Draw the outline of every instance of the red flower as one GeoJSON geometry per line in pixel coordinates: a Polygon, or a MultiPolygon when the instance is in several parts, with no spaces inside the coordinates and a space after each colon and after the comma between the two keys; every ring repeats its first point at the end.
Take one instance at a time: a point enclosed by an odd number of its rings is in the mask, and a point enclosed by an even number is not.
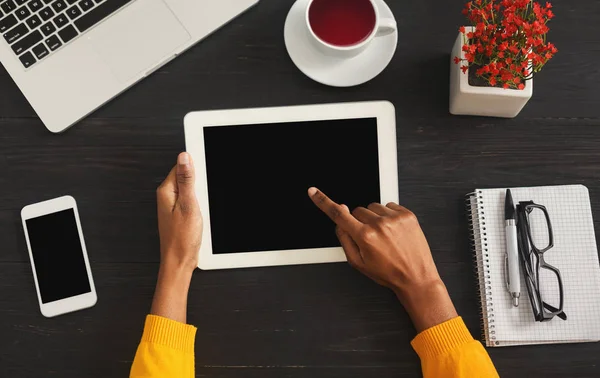
{"type": "Polygon", "coordinates": [[[536,3],[533,4],[533,11],[538,21],[539,20],[543,19],[543,12],[542,12],[540,4],[536,2],[536,3]]]}
{"type": "Polygon", "coordinates": [[[527,5],[529,1],[525,0],[516,0],[515,2],[515,6],[518,8],[525,8],[527,5]]]}
{"type": "Polygon", "coordinates": [[[525,87],[526,86],[522,83],[518,85],[518,89],[521,90],[523,90],[525,87]]]}
{"type": "Polygon", "coordinates": [[[549,30],[547,23],[555,16],[551,10],[552,6],[549,2],[542,6],[538,0],[470,0],[466,5],[463,11],[475,30],[467,32],[465,27],[460,27],[459,31],[468,39],[462,48],[465,59],[453,58],[454,62],[460,65],[460,69],[466,73],[473,64],[478,64],[475,74],[484,79],[492,86],[498,85],[507,88],[525,88],[525,81],[541,69],[559,50],[551,43],[546,43],[546,36],[549,30]]]}
{"type": "Polygon", "coordinates": [[[503,70],[501,74],[501,80],[506,82],[511,81],[514,77],[514,76],[511,72],[507,70],[503,70]]]}

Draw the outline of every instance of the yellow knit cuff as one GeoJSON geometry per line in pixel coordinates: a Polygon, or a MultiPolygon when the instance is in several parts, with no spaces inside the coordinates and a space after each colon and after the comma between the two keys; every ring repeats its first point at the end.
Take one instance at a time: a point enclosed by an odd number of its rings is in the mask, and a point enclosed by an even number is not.
{"type": "Polygon", "coordinates": [[[461,317],[457,317],[426,330],[417,335],[411,343],[412,346],[421,359],[435,357],[444,354],[457,347],[468,343],[474,340],[464,323],[461,317]]]}
{"type": "Polygon", "coordinates": [[[162,345],[187,353],[194,353],[194,345],[197,328],[189,325],[185,324],[163,317],[152,315],[148,315],[146,319],[142,341],[162,345]]]}

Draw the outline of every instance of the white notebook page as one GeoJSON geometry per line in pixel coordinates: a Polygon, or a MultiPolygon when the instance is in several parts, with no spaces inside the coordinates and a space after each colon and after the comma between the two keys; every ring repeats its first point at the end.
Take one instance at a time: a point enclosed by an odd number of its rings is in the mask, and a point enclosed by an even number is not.
{"type": "MultiPolygon", "coordinates": [[[[479,217],[485,217],[484,221],[480,219],[479,232],[487,238],[490,268],[491,292],[493,320],[495,335],[495,341],[488,340],[490,345],[499,346],[536,343],[556,343],[600,340],[600,267],[589,194],[586,187],[578,185],[532,188],[519,188],[511,189],[515,205],[520,201],[533,201],[537,204],[545,206],[549,213],[554,233],[554,247],[544,254],[546,262],[560,269],[564,288],[564,310],[568,318],[565,322],[557,317],[548,322],[541,323],[534,320],[525,282],[521,271],[521,298],[519,307],[514,308],[505,283],[505,256],[504,205],[506,189],[491,189],[477,190],[476,194],[479,201],[479,217]]],[[[536,229],[539,225],[532,224],[532,233],[536,234],[536,229]]],[[[545,283],[541,282],[543,292],[545,283]]]]}

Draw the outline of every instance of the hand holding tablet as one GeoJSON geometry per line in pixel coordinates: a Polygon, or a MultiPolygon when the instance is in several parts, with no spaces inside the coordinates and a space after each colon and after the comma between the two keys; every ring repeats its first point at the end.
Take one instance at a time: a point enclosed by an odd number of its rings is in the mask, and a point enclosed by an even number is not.
{"type": "Polygon", "coordinates": [[[158,224],[160,235],[161,265],[167,265],[179,268],[183,268],[191,273],[198,264],[198,252],[200,248],[202,236],[202,215],[195,192],[195,173],[193,161],[188,153],[182,153],[178,155],[177,163],[157,190],[157,206],[158,224]]]}
{"type": "Polygon", "coordinates": [[[195,173],[193,161],[188,153],[181,153],[178,157],[176,166],[172,169],[167,177],[157,190],[157,206],[161,256],[159,272],[151,310],[151,314],[175,320],[182,323],[186,323],[187,303],[187,297],[193,272],[198,264],[198,254],[202,238],[202,215],[195,192],[195,173]]]}

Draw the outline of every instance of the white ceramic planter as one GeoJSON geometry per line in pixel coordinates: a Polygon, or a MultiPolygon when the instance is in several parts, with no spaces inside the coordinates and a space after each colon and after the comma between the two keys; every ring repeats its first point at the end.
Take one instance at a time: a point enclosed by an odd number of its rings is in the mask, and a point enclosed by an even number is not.
{"type": "MultiPolygon", "coordinates": [[[[533,80],[528,80],[524,90],[507,89],[492,87],[478,87],[469,85],[468,80],[468,73],[464,75],[460,68],[461,64],[455,64],[453,60],[455,56],[465,58],[462,48],[463,44],[463,36],[459,32],[451,54],[450,71],[450,113],[456,115],[468,115],[513,118],[517,116],[532,96],[533,92],[533,80]]],[[[474,31],[474,27],[464,27],[468,31],[474,31]]]]}

